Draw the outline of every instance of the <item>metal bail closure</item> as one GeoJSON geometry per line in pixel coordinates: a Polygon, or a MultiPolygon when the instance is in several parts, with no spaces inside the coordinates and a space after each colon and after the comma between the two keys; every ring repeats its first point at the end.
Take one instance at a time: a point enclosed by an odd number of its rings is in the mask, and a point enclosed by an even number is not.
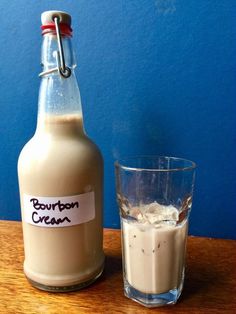
{"type": "Polygon", "coordinates": [[[63,47],[62,43],[60,30],[59,25],[59,17],[55,16],[53,19],[55,23],[56,32],[58,45],[57,58],[58,71],[62,77],[66,78],[70,77],[71,73],[71,69],[65,65],[65,61],[63,47]]]}
{"type": "Polygon", "coordinates": [[[57,68],[53,68],[46,71],[40,73],[39,76],[40,77],[58,71],[60,75],[64,78],[69,78],[71,75],[71,69],[67,66],[65,65],[65,61],[63,47],[62,43],[60,30],[59,25],[59,21],[60,17],[56,16],[54,16],[53,19],[55,23],[56,35],[57,35],[58,49],[56,56],[57,62],[57,68]]]}

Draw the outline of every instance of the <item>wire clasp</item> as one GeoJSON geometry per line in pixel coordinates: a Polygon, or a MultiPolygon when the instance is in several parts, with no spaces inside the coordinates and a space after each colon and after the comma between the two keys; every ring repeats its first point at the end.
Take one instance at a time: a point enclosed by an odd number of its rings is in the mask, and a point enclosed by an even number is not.
{"type": "Polygon", "coordinates": [[[66,78],[70,77],[71,73],[71,72],[70,68],[65,65],[65,61],[63,47],[62,43],[60,30],[59,25],[59,17],[55,16],[54,19],[57,37],[58,46],[57,57],[58,70],[61,76],[62,76],[65,78],[66,78]]]}
{"type": "Polygon", "coordinates": [[[58,20],[61,19],[57,16],[54,16],[53,21],[55,22],[55,26],[57,38],[58,47],[57,56],[57,68],[54,68],[47,71],[41,72],[39,75],[40,77],[45,75],[48,74],[58,71],[60,75],[64,78],[69,78],[71,74],[71,69],[65,64],[65,60],[62,42],[60,30],[59,25],[60,21],[58,20]]]}

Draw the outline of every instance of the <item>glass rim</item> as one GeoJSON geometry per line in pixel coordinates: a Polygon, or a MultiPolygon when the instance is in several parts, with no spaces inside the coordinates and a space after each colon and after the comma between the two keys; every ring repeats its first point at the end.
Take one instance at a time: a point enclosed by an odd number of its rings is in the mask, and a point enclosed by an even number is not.
{"type": "Polygon", "coordinates": [[[124,170],[131,171],[136,171],[163,172],[167,172],[188,171],[193,170],[197,167],[196,163],[188,159],[177,157],[161,155],[137,155],[135,156],[125,157],[115,161],[115,164],[114,162],[116,168],[120,168],[124,170]],[[137,167],[125,165],[124,162],[137,160],[138,159],[148,160],[149,159],[161,159],[161,158],[169,160],[185,162],[189,164],[189,166],[178,167],[168,168],[151,168],[137,167]]]}

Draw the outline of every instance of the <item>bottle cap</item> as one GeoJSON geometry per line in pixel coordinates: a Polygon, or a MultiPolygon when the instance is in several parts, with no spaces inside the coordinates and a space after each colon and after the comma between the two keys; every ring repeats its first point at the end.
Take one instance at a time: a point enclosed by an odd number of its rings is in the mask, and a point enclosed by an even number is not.
{"type": "Polygon", "coordinates": [[[72,32],[71,25],[71,16],[67,13],[62,11],[50,10],[51,11],[46,11],[41,14],[41,18],[42,26],[41,25],[42,33],[43,35],[50,32],[54,33],[55,31],[55,25],[54,18],[57,17],[59,18],[60,30],[62,34],[63,35],[67,35],[71,36],[72,32]]]}
{"type": "Polygon", "coordinates": [[[46,11],[41,14],[41,19],[42,25],[53,23],[54,23],[54,19],[55,17],[59,17],[59,22],[64,24],[68,24],[66,25],[71,26],[71,16],[67,13],[62,11],[50,10],[51,11],[46,11]]]}

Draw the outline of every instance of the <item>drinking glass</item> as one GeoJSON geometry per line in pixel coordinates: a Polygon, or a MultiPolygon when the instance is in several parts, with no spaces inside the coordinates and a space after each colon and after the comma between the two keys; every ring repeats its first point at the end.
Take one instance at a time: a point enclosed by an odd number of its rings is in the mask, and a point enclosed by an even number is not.
{"type": "Polygon", "coordinates": [[[117,199],[120,214],[122,242],[122,256],[124,287],[124,292],[127,297],[147,307],[153,307],[176,303],[182,291],[184,281],[186,242],[188,231],[188,224],[192,201],[195,172],[196,166],[194,162],[180,158],[161,156],[142,156],[120,160],[115,163],[117,199]]]}

